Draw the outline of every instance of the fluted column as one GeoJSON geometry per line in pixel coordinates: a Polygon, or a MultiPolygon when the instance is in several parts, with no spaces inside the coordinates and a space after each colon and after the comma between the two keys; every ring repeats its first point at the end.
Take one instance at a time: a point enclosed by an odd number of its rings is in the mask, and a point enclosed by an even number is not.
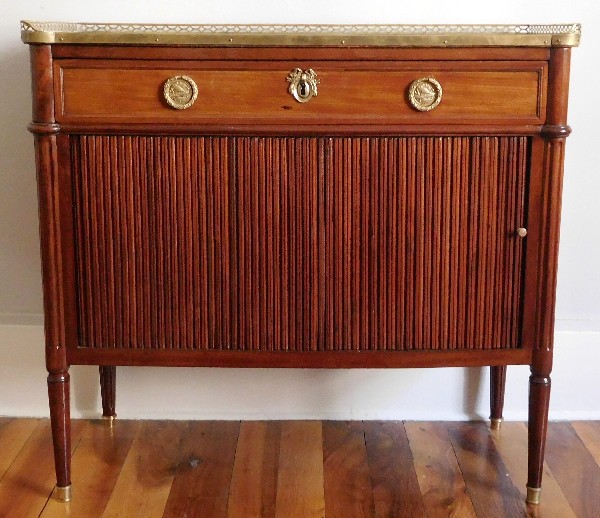
{"type": "Polygon", "coordinates": [[[540,185],[541,194],[537,220],[533,223],[539,227],[537,246],[530,251],[536,255],[537,273],[537,288],[533,351],[530,380],[529,413],[529,445],[527,501],[534,504],[539,504],[550,395],[554,329],[554,316],[562,188],[565,140],[571,130],[566,123],[568,96],[568,85],[570,58],[570,48],[552,48],[549,66],[546,124],[542,130],[541,138],[534,141],[532,153],[541,155],[540,185]]]}

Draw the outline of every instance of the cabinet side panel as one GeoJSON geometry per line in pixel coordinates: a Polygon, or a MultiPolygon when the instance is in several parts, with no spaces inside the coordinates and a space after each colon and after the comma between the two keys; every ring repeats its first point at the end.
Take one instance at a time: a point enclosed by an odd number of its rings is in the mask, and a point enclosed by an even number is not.
{"type": "Polygon", "coordinates": [[[522,243],[515,230],[523,226],[528,156],[527,137],[367,138],[159,137],[76,136],[72,140],[78,297],[81,346],[98,348],[286,351],[486,349],[520,348],[522,243]]]}

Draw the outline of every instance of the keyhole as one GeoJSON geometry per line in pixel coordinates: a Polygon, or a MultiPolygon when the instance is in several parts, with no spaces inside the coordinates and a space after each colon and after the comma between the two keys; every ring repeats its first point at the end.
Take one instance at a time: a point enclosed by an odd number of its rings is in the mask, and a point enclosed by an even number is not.
{"type": "Polygon", "coordinates": [[[302,98],[306,98],[309,96],[310,92],[310,85],[305,81],[301,81],[299,85],[299,96],[302,98]]]}

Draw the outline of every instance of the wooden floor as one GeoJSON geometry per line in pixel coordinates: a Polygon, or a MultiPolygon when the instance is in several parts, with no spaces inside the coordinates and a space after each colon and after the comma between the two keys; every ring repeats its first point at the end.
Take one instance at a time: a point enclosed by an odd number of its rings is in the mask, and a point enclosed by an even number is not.
{"type": "Polygon", "coordinates": [[[170,517],[229,518],[274,517],[278,518],[429,517],[459,517],[512,518],[522,516],[600,518],[600,422],[551,423],[548,435],[542,504],[536,509],[525,506],[527,427],[522,423],[504,423],[501,432],[491,432],[485,423],[393,422],[322,422],[318,421],[248,422],[117,421],[113,429],[100,421],[73,421],[73,500],[67,505],[50,498],[54,482],[49,420],[0,418],[0,517],[170,517]]]}

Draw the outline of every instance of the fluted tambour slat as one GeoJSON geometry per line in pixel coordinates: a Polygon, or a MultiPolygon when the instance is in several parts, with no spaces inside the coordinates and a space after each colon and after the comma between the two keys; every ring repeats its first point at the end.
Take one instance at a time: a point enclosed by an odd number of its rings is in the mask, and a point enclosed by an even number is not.
{"type": "Polygon", "coordinates": [[[72,136],[75,232],[81,346],[104,348],[223,349],[240,350],[400,350],[518,348],[523,243],[515,229],[527,225],[523,219],[529,144],[527,137],[304,138],[72,136]]]}

